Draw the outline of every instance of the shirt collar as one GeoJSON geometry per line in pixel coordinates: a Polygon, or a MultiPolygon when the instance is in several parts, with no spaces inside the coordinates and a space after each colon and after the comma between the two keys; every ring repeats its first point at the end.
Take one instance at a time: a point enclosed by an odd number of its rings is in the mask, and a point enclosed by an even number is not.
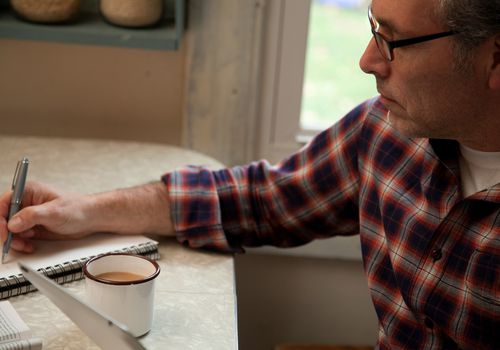
{"type": "MultiPolygon", "coordinates": [[[[460,145],[456,140],[434,139],[429,139],[429,142],[434,153],[441,163],[453,173],[459,181],[460,178],[459,158],[460,156],[460,145]]],[[[482,200],[491,202],[500,203],[500,184],[497,184],[489,188],[479,192],[468,198],[476,200],[482,200]]]]}

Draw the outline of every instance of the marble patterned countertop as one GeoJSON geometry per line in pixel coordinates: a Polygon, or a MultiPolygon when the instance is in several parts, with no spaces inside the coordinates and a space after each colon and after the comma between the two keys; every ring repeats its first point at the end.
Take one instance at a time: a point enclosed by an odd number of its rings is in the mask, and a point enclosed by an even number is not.
{"type": "MultiPolygon", "coordinates": [[[[238,349],[234,269],[233,256],[193,250],[182,246],[173,239],[161,237],[151,237],[160,242],[160,265],[162,270],[156,285],[154,324],[151,331],[139,340],[148,349],[186,349],[221,350],[238,349]]],[[[99,192],[158,180],[163,173],[189,164],[204,165],[213,168],[222,167],[220,163],[211,158],[192,151],[164,145],[131,142],[43,138],[0,135],[0,193],[9,188],[17,161],[26,155],[30,160],[29,179],[51,184],[64,189],[86,193],[99,192]]],[[[35,292],[8,299],[36,336],[43,337],[43,349],[97,349],[99,348],[41,293],[35,292]]],[[[82,295],[85,283],[81,280],[63,285],[76,295],[82,295]]]]}

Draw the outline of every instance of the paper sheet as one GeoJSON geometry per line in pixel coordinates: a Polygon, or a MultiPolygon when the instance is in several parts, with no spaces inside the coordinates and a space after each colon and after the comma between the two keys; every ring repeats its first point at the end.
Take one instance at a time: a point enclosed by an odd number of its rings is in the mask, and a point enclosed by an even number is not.
{"type": "Polygon", "coordinates": [[[25,349],[37,350],[42,349],[42,339],[32,336],[32,332],[20,317],[9,301],[0,301],[0,350],[7,349],[11,350],[18,349],[20,350],[25,349]]]}

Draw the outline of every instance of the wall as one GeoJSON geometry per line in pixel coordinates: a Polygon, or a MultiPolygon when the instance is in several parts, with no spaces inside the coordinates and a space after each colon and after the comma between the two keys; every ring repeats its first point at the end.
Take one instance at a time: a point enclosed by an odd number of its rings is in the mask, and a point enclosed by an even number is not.
{"type": "Polygon", "coordinates": [[[74,45],[37,41],[0,40],[0,133],[30,135],[94,138],[105,138],[148,141],[179,145],[181,141],[184,86],[184,49],[175,52],[82,45],[74,45]]]}
{"type": "Polygon", "coordinates": [[[187,56],[186,62],[187,82],[183,145],[191,149],[200,151],[216,158],[226,165],[239,165],[254,160],[256,147],[256,129],[258,122],[258,101],[260,90],[260,57],[263,17],[267,7],[264,0],[190,0],[188,9],[189,21],[186,36],[187,56]]]}

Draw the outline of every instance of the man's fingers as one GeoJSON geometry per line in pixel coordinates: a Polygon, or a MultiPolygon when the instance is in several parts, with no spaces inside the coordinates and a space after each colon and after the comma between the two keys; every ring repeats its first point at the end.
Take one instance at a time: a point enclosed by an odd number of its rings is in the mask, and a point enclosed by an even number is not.
{"type": "Polygon", "coordinates": [[[34,229],[29,229],[29,230],[22,232],[18,233],[17,236],[27,239],[28,238],[34,238],[36,234],[34,229]]]}
{"type": "Polygon", "coordinates": [[[8,232],[7,229],[7,223],[6,219],[2,216],[0,216],[0,239],[2,243],[6,240],[8,232]]]}
{"type": "Polygon", "coordinates": [[[9,208],[10,200],[12,194],[12,190],[8,192],[4,193],[0,196],[0,238],[2,243],[6,240],[7,234],[7,220],[9,208]]]}
{"type": "Polygon", "coordinates": [[[6,218],[8,215],[10,202],[12,194],[12,191],[10,191],[3,193],[0,197],[0,216],[6,218]]]}
{"type": "Polygon", "coordinates": [[[34,206],[30,207],[27,207],[21,210],[8,221],[8,228],[11,232],[15,233],[19,233],[30,230],[37,225],[43,225],[44,214],[45,210],[42,206],[34,206]]]}
{"type": "Polygon", "coordinates": [[[59,191],[47,185],[33,181],[26,182],[25,190],[23,198],[23,206],[37,205],[45,203],[53,200],[61,196],[62,192],[59,191]]]}
{"type": "Polygon", "coordinates": [[[23,252],[26,253],[31,253],[34,251],[34,247],[32,243],[32,242],[16,236],[13,236],[13,238],[11,242],[11,248],[17,251],[23,252]]]}
{"type": "Polygon", "coordinates": [[[18,213],[8,221],[8,230],[14,233],[25,231],[31,227],[27,226],[29,224],[22,217],[21,219],[21,214],[18,213]]]}

